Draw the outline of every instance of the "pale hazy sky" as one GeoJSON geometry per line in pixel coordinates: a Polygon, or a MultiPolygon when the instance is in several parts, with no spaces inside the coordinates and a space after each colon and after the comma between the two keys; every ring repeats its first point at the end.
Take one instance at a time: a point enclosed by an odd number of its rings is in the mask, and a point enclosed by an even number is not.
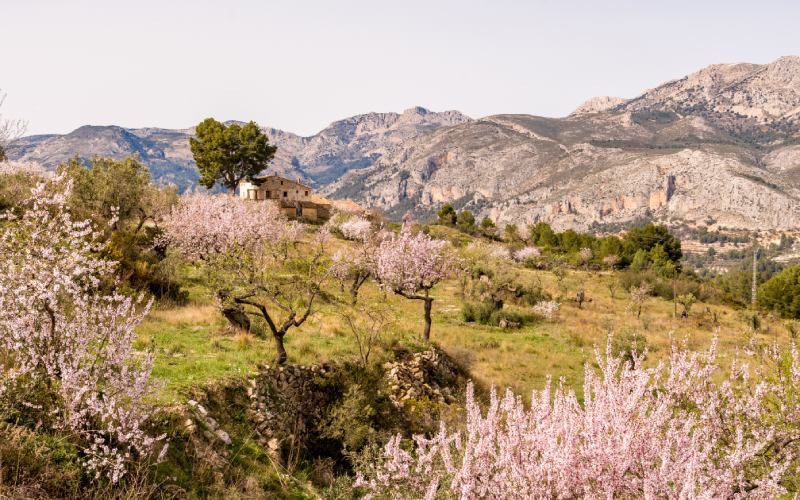
{"type": "Polygon", "coordinates": [[[634,96],[643,90],[717,62],[769,62],[782,55],[800,54],[800,1],[782,1],[520,1],[347,1],[168,1],[90,1],[0,0],[0,87],[8,96],[2,111],[6,116],[28,120],[28,133],[64,133],[84,124],[184,128],[206,118],[251,120],[306,135],[313,134],[335,119],[370,111],[400,111],[417,104],[434,110],[457,109],[474,117],[500,113],[523,113],[562,117],[587,98],[596,95],[634,96]]]}

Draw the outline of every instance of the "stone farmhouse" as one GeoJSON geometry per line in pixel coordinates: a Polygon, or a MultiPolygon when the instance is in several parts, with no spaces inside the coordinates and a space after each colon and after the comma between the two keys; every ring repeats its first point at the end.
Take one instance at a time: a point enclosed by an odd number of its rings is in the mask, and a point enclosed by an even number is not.
{"type": "Polygon", "coordinates": [[[287,216],[312,220],[329,219],[332,209],[332,205],[327,199],[314,195],[312,188],[298,181],[294,181],[276,175],[257,176],[250,180],[244,180],[239,183],[239,198],[257,201],[268,200],[278,204],[281,209],[287,216]]]}

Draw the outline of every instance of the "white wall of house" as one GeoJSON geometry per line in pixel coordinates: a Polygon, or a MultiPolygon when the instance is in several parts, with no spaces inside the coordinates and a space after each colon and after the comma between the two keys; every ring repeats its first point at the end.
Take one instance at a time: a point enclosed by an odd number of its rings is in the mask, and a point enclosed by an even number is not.
{"type": "Polygon", "coordinates": [[[269,176],[264,178],[258,179],[260,181],[259,185],[246,181],[241,181],[239,185],[239,197],[243,199],[260,200],[265,200],[269,199],[288,202],[299,201],[310,201],[313,193],[311,188],[300,183],[276,176],[269,176]]]}

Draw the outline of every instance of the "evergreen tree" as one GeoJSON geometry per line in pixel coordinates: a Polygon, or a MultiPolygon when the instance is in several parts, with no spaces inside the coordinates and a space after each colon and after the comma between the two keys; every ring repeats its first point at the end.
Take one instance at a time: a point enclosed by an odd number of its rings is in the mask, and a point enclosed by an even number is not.
{"type": "Polygon", "coordinates": [[[784,270],[770,279],[759,287],[757,295],[757,302],[760,307],[778,312],[782,317],[789,318],[800,318],[800,266],[794,266],[784,270]]]}
{"type": "Polygon", "coordinates": [[[633,255],[640,249],[650,252],[657,245],[661,245],[670,260],[677,265],[680,261],[682,257],[681,244],[679,240],[669,232],[666,226],[662,225],[647,224],[647,225],[632,229],[625,235],[624,240],[629,254],[633,255]]]}
{"type": "Polygon", "coordinates": [[[457,219],[457,215],[455,210],[452,205],[448,204],[444,204],[438,213],[438,223],[442,225],[446,225],[451,226],[456,224],[457,219]]]}
{"type": "Polygon", "coordinates": [[[457,225],[463,230],[470,230],[474,228],[475,224],[475,219],[471,211],[467,210],[463,210],[458,213],[457,221],[457,225]]]}
{"type": "Polygon", "coordinates": [[[225,186],[229,191],[233,192],[241,180],[255,176],[267,167],[278,148],[269,144],[267,136],[261,131],[256,123],[252,121],[244,125],[234,123],[227,126],[212,118],[207,118],[196,127],[195,138],[190,138],[190,147],[196,164],[201,175],[200,184],[210,190],[216,183],[225,186]]]}

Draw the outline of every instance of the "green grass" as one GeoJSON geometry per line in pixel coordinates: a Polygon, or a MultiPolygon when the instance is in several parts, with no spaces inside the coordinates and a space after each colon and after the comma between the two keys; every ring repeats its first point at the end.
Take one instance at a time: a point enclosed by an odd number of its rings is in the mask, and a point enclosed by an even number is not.
{"type": "MultiPolygon", "coordinates": [[[[432,340],[470,370],[474,379],[483,386],[510,387],[525,397],[534,389],[542,388],[550,375],[554,380],[563,377],[567,385],[578,388],[583,380],[584,364],[593,362],[595,345],[603,348],[609,335],[642,334],[650,348],[649,363],[668,355],[671,339],[686,341],[692,349],[705,349],[716,335],[723,362],[742,348],[748,338],[747,328],[739,312],[727,306],[697,303],[688,319],[673,317],[673,303],[652,297],[645,303],[641,320],[630,313],[627,293],[618,286],[613,299],[607,285],[618,278],[611,272],[570,271],[560,284],[551,272],[518,268],[518,280],[531,284],[536,282],[563,304],[555,320],[538,320],[519,329],[509,330],[462,321],[458,281],[452,279],[434,288],[432,340]],[[585,289],[587,301],[581,310],[571,299],[579,288],[585,289]],[[719,326],[712,325],[711,317],[716,312],[719,326]]],[[[187,306],[154,310],[139,328],[139,347],[153,347],[157,354],[154,376],[165,383],[161,396],[165,402],[185,399],[191,386],[231,377],[255,373],[258,364],[272,362],[274,348],[270,337],[233,336],[212,303],[199,275],[188,268],[191,302],[187,306]]],[[[307,364],[358,359],[357,345],[338,314],[339,305],[323,303],[318,311],[302,327],[290,330],[285,340],[290,363],[307,364]]],[[[385,298],[373,283],[369,283],[361,290],[360,301],[387,301],[397,314],[397,322],[384,335],[384,346],[373,358],[379,362],[391,343],[418,344],[423,325],[421,302],[390,295],[385,298]]],[[[788,334],[777,320],[764,320],[762,330],[754,336],[761,343],[788,342],[788,334]]],[[[507,306],[525,314],[531,314],[530,308],[507,306]]]]}

